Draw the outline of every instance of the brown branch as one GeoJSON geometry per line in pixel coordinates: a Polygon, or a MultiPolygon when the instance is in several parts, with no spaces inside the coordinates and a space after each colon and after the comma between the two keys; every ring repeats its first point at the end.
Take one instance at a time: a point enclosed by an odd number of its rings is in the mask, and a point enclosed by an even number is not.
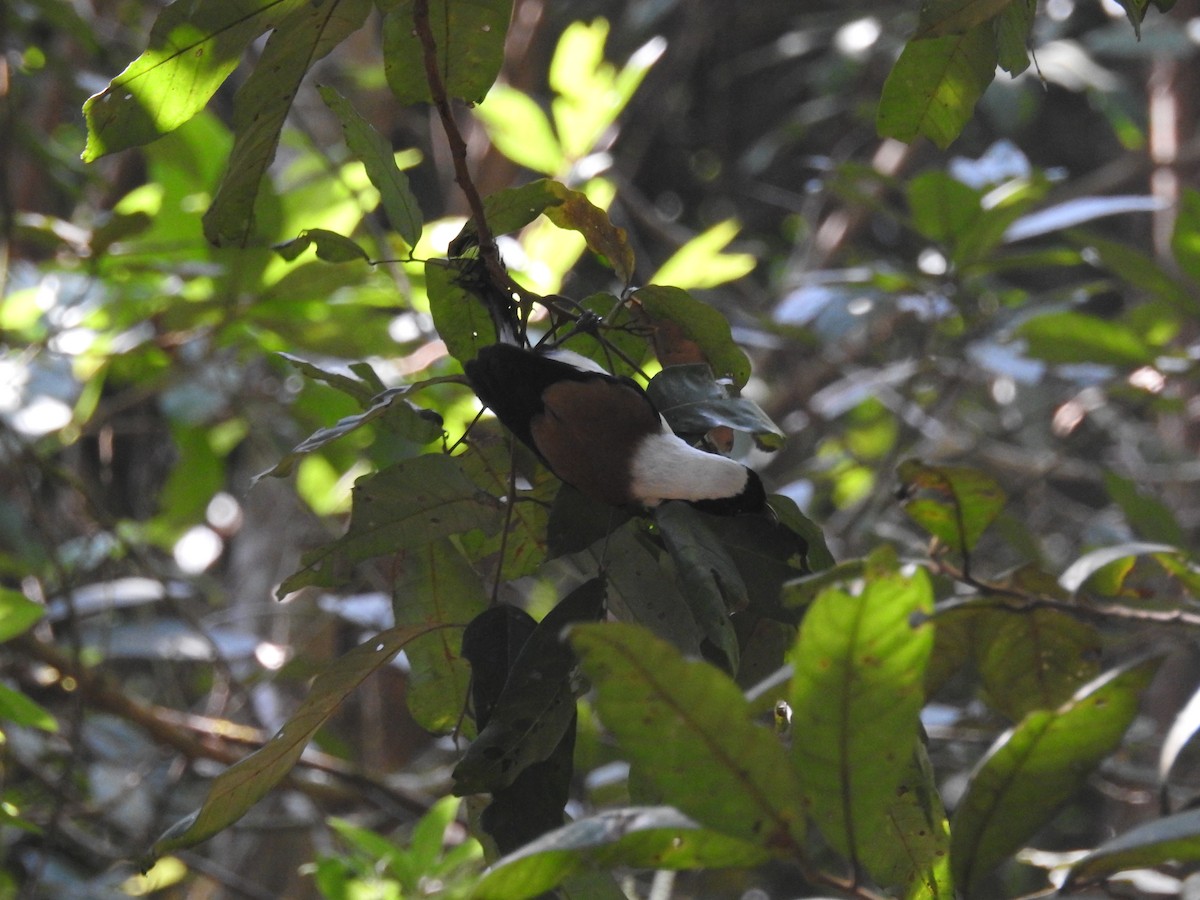
{"type": "Polygon", "coordinates": [[[471,177],[468,167],[466,143],[456,122],[439,65],[436,42],[430,24],[428,0],[415,0],[413,11],[414,28],[422,47],[425,72],[433,102],[442,124],[453,161],[456,182],[466,198],[477,232],[480,254],[492,276],[502,285],[508,280],[500,260],[495,240],[485,216],[482,198],[471,177]]]}

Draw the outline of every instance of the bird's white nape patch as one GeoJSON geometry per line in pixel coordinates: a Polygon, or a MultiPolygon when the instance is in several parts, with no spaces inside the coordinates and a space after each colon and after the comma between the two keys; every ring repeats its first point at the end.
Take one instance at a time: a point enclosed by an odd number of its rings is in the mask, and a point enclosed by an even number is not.
{"type": "Polygon", "coordinates": [[[630,467],[631,490],[638,501],[646,506],[655,506],[666,499],[692,501],[725,499],[735,497],[745,489],[749,471],[739,463],[721,456],[696,449],[667,430],[644,439],[633,454],[630,467]]]}
{"type": "Polygon", "coordinates": [[[605,368],[595,361],[572,350],[558,348],[546,351],[541,354],[547,358],[556,360],[571,366],[581,371],[608,375],[612,375],[605,368]]]}

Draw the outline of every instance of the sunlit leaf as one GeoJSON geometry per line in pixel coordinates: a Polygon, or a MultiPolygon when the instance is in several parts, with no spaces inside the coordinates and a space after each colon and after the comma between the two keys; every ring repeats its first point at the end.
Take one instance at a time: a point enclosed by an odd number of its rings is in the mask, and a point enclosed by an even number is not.
{"type": "Polygon", "coordinates": [[[327,0],[322,3],[303,3],[279,24],[269,39],[254,70],[241,87],[234,99],[233,120],[235,139],[225,175],[203,220],[206,238],[216,245],[245,246],[253,235],[254,205],[262,178],[274,157],[282,127],[301,82],[314,62],[324,57],[345,38],[362,26],[373,5],[370,0],[327,0]]]}
{"type": "Polygon", "coordinates": [[[0,587],[0,642],[4,642],[25,632],[44,616],[46,611],[44,606],[29,599],[19,592],[8,588],[0,587]]]}
{"type": "Polygon", "coordinates": [[[1082,688],[1070,701],[1053,711],[1041,710],[1030,713],[1015,727],[997,739],[971,776],[967,791],[959,803],[951,823],[951,860],[956,884],[969,895],[987,883],[994,869],[1043,826],[1064,802],[1081,788],[1094,768],[1113,751],[1136,714],[1139,697],[1157,670],[1160,659],[1154,657],[1109,672],[1082,688]]]}
{"type": "Polygon", "coordinates": [[[805,819],[795,774],[775,733],[752,722],[745,699],[732,680],[707,663],[684,660],[676,650],[639,628],[617,623],[576,627],[570,638],[597,693],[596,705],[602,720],[640,772],[658,788],[666,800],[710,829],[752,842],[777,855],[791,856],[804,844],[805,819]]]}
{"type": "Polygon", "coordinates": [[[1012,223],[1004,233],[1005,242],[1014,242],[1063,230],[1103,217],[1159,211],[1165,208],[1165,202],[1158,197],[1135,195],[1131,196],[1111,196],[1079,197],[1023,216],[1012,223]]]}
{"type": "Polygon", "coordinates": [[[711,288],[736,280],[750,273],[757,264],[756,257],[747,253],[725,253],[725,248],[738,235],[739,225],[735,220],[726,220],[715,225],[688,241],[667,260],[650,279],[652,283],[674,286],[685,290],[711,288]]]}
{"type": "Polygon", "coordinates": [[[172,3],[162,10],[150,32],[147,49],[102,91],[83,104],[89,135],[82,159],[88,162],[112,152],[147,143],[181,126],[199,112],[238,64],[246,47],[263,33],[274,28],[304,4],[301,0],[251,0],[233,5],[221,0],[203,0],[197,3],[172,3]]]}
{"type": "Polygon", "coordinates": [[[1200,691],[1196,691],[1191,697],[1174,719],[1163,741],[1159,756],[1158,775],[1160,783],[1165,787],[1170,777],[1171,772],[1180,754],[1200,729],[1200,691]]]}
{"type": "Polygon", "coordinates": [[[620,866],[666,870],[755,866],[769,860],[770,854],[760,841],[743,841],[713,829],[705,828],[671,806],[616,808],[570,823],[495,863],[476,885],[471,897],[480,900],[503,896],[509,900],[536,897],[562,883],[571,874],[585,867],[604,869],[620,866]]]}
{"type": "Polygon", "coordinates": [[[417,201],[411,190],[407,177],[396,163],[394,151],[389,141],[358,113],[350,103],[333,88],[322,86],[318,90],[325,103],[339,118],[347,145],[353,154],[364,164],[369,178],[380,194],[382,206],[391,225],[410,247],[414,247],[420,238],[423,226],[423,218],[417,201]]]}
{"type": "Polygon", "coordinates": [[[1059,584],[1068,592],[1075,593],[1098,571],[1117,560],[1138,556],[1154,554],[1178,554],[1178,548],[1163,544],[1140,542],[1128,542],[1091,551],[1078,559],[1063,572],[1059,579],[1059,584]]]}
{"type": "MultiPolygon", "coordinates": [[[[450,0],[428,0],[429,25],[436,44],[436,66],[448,97],[476,103],[483,101],[502,64],[505,38],[512,10],[512,0],[472,0],[465,2],[450,0]]],[[[400,0],[385,15],[383,25],[383,51],[387,81],[397,99],[403,104],[431,102],[433,98],[426,72],[423,47],[415,26],[413,0],[400,0]]]]}
{"type": "Polygon", "coordinates": [[[497,149],[511,160],[536,172],[551,176],[564,174],[567,165],[557,138],[544,111],[529,95],[503,83],[497,83],[489,90],[486,100],[475,109],[475,115],[484,123],[490,139],[497,149]]]}
{"type": "Polygon", "coordinates": [[[0,683],[0,723],[7,722],[18,726],[34,728],[53,733],[58,732],[58,724],[53,714],[25,694],[0,683]]]}
{"type": "Polygon", "coordinates": [[[410,640],[427,632],[431,626],[391,628],[361,644],[326,668],[315,679],[307,696],[295,713],[267,744],[232,766],[216,778],[199,810],[177,823],[155,842],[150,852],[152,859],[178,849],[194,846],[232,824],[288,775],[311,739],[347,696],[371,674],[391,660],[410,640]]]}
{"type": "Polygon", "coordinates": [[[975,104],[993,78],[996,65],[995,31],[990,23],[983,23],[963,33],[929,38],[917,38],[909,41],[885,81],[877,113],[876,125],[881,135],[910,142],[922,134],[944,149],[956,138],[972,115],[975,104]]]}
{"type": "Polygon", "coordinates": [[[1120,871],[1132,869],[1155,869],[1168,863],[1193,864],[1200,860],[1200,810],[1190,810],[1179,814],[1143,823],[1118,836],[1099,845],[1071,868],[1064,885],[1064,890],[1075,888],[1101,879],[1120,871]]]}
{"type": "Polygon", "coordinates": [[[899,466],[897,472],[902,484],[904,510],[915,522],[943,543],[961,553],[970,552],[983,532],[999,513],[1006,502],[1004,492],[990,476],[970,468],[954,466],[929,466],[916,460],[907,460],[899,466]]]}
{"type": "MultiPolygon", "coordinates": [[[[962,33],[994,18],[1014,4],[1014,0],[929,0],[921,5],[919,22],[915,38],[925,38],[962,33]]],[[[1025,0],[1015,0],[1019,3],[1025,0]]]]}
{"type": "Polygon", "coordinates": [[[793,733],[792,757],[813,819],[829,843],[852,860],[872,858],[866,843],[887,829],[887,811],[904,776],[917,739],[925,665],[933,644],[933,628],[913,625],[913,615],[932,610],[932,594],[927,575],[920,568],[908,576],[887,569],[888,560],[882,556],[868,567],[860,594],[855,596],[834,587],[823,592],[806,612],[790,660],[794,670],[791,694],[793,733]]]}

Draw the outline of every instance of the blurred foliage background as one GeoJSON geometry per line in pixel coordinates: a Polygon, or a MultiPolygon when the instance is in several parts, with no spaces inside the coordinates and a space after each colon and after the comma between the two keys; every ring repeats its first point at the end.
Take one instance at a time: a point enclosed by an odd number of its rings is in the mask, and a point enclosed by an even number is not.
{"type": "MultiPolygon", "coordinates": [[[[1009,502],[974,557],[977,573],[995,577],[1023,564],[1059,573],[1094,548],[1140,541],[1191,548],[1199,526],[1200,194],[1196,194],[1199,12],[1191,1],[1143,22],[1139,41],[1115,3],[1048,0],[1035,22],[1035,67],[991,85],[967,129],[948,151],[878,138],[873,121],[884,78],[916,23],[916,4],[692,0],[517,0],[500,85],[461,121],[482,194],[548,173],[606,206],[637,252],[636,284],[657,280],[691,289],[723,311],[755,364],[748,392],[785,430],[783,449],[750,457],[771,488],[791,497],[822,526],[836,558],[862,555],[882,541],[921,555],[928,541],[898,509],[896,466],[907,457],[979,467],[1001,482],[1009,502]]],[[[0,791],[1,896],[102,898],[160,889],[175,897],[335,897],[375,876],[372,830],[405,833],[442,792],[457,751],[411,721],[403,659],[354,693],[289,780],[236,827],[159,865],[146,882],[126,863],[202,799],[205,780],[283,723],[319,667],[390,621],[385,579],[365,566],[352,590],[273,596],[306,550],[341,533],[354,478],[436,439],[414,422],[407,432],[368,426],[296,460],[291,477],[254,480],[308,435],[362,409],[290,360],[304,359],[331,373],[368,361],[382,388],[457,370],[432,327],[421,278],[397,263],[342,262],[211,247],[200,228],[228,150],[233,77],[206,112],[158,142],[84,166],[82,104],[141,50],[158,4],[13,0],[0,8],[0,285],[0,552],[3,751],[0,791]]],[[[375,261],[397,258],[361,165],[346,157],[338,124],[309,83],[299,94],[258,212],[261,232],[282,243],[311,228],[354,235],[375,261]]],[[[428,221],[418,256],[442,252],[467,213],[431,111],[391,99],[374,21],[317,66],[316,79],[346,95],[399,150],[428,221]]],[[[537,226],[500,246],[508,266],[537,291],[581,297],[610,288],[611,272],[584,258],[576,236],[537,226]]],[[[1064,847],[1129,823],[1154,796],[1137,759],[1108,772],[1047,842],[1064,847]]],[[[952,685],[940,700],[947,724],[927,722],[951,788],[1003,724],[952,685]]],[[[1187,633],[1132,631],[1128,641],[1176,649],[1144,712],[1146,733],[1161,732],[1200,677],[1187,633]]],[[[1188,582],[1129,560],[1110,581],[1129,603],[1180,605],[1188,582]]],[[[424,393],[454,439],[478,409],[470,393],[449,384],[424,393]]],[[[773,889],[770,872],[719,886],[728,896],[773,889]]],[[[410,864],[431,873],[437,852],[410,864]]]]}

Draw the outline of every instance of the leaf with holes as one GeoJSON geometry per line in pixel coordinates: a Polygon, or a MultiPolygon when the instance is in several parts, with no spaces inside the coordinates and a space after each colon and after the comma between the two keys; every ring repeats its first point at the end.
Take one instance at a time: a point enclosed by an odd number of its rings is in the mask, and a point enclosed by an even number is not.
{"type": "Polygon", "coordinates": [[[933,644],[933,629],[929,625],[913,626],[914,616],[932,611],[932,592],[927,575],[919,568],[908,577],[895,570],[894,554],[881,552],[869,560],[861,592],[856,596],[834,587],[823,591],[805,614],[790,660],[794,670],[791,693],[794,737],[792,755],[812,817],[830,844],[853,861],[871,859],[868,836],[882,833],[897,787],[902,784],[918,732],[924,672],[933,644]]]}
{"type": "Polygon", "coordinates": [[[983,532],[999,513],[1007,501],[1004,492],[990,476],[971,468],[952,466],[930,466],[915,460],[907,460],[898,467],[904,509],[911,519],[944,544],[961,553],[970,553],[983,532]]]}

